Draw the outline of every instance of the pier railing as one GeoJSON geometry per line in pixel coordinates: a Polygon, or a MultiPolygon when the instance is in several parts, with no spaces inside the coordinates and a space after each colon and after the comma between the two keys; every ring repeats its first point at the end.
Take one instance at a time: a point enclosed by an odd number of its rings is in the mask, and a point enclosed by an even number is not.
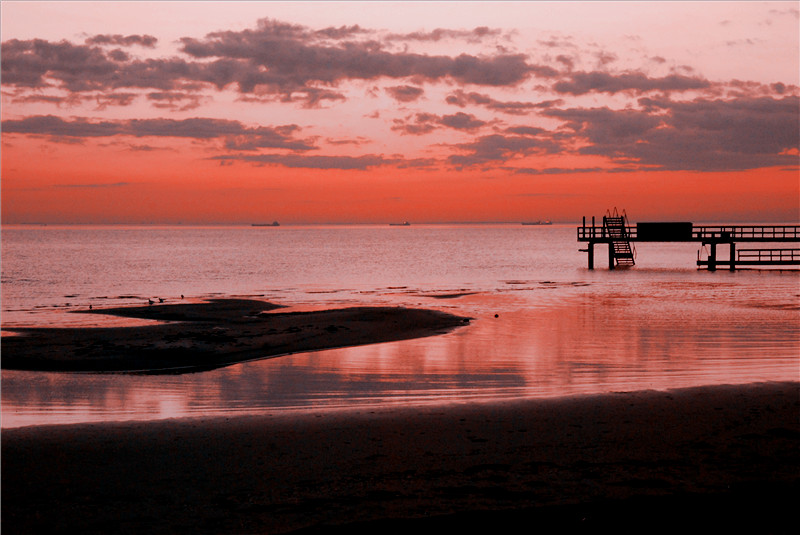
{"type": "Polygon", "coordinates": [[[746,262],[756,262],[760,264],[779,263],[796,263],[800,262],[800,249],[741,249],[737,251],[737,262],[741,263],[746,262]]]}
{"type": "MultiPolygon", "coordinates": [[[[579,241],[602,240],[610,240],[613,238],[609,233],[607,227],[600,225],[587,226],[585,225],[577,228],[579,241]]],[[[637,236],[637,227],[628,225],[623,227],[624,229],[624,236],[630,240],[636,240],[637,236]]]]}
{"type": "MultiPolygon", "coordinates": [[[[715,241],[719,242],[732,241],[800,241],[800,226],[796,225],[750,225],[746,226],[692,226],[691,237],[686,239],[668,240],[664,241],[715,241]]],[[[613,237],[609,235],[608,230],[605,226],[593,224],[589,226],[585,224],[576,228],[578,241],[610,241],[613,237]]],[[[631,241],[661,241],[659,240],[650,240],[644,237],[640,238],[637,225],[628,225],[624,227],[626,238],[631,241]]]]}
{"type": "Polygon", "coordinates": [[[692,234],[694,240],[719,239],[726,239],[752,241],[796,241],[800,240],[800,226],[792,225],[785,225],[781,226],[699,226],[693,227],[692,234]]]}

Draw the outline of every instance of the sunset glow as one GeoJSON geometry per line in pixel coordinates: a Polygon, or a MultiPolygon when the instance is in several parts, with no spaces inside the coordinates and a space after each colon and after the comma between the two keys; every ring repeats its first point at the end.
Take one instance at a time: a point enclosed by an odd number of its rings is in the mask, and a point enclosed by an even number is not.
{"type": "Polygon", "coordinates": [[[277,219],[282,223],[509,222],[537,219],[571,222],[619,205],[640,219],[795,222],[800,219],[800,34],[796,2],[2,2],[2,223],[246,224],[277,219]]]}

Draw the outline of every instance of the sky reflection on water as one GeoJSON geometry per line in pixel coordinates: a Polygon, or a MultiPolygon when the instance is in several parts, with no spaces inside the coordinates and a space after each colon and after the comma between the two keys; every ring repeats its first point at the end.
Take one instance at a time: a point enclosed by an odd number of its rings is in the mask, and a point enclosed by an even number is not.
{"type": "Polygon", "coordinates": [[[712,300],[694,284],[675,294],[682,281],[653,284],[651,295],[624,293],[613,288],[570,284],[556,299],[549,298],[548,284],[518,285],[506,292],[481,293],[446,299],[406,294],[384,295],[382,301],[441,309],[475,318],[471,324],[448,334],[421,339],[309,353],[244,363],[208,372],[174,376],[153,376],[110,374],[67,374],[3,371],[3,427],[105,420],[157,419],[188,416],[380,406],[388,404],[455,403],[489,399],[556,396],[702,385],[798,380],[799,310],[788,302],[755,303],[749,298],[737,300],[724,284],[713,280],[710,287],[724,290],[712,300]]]}

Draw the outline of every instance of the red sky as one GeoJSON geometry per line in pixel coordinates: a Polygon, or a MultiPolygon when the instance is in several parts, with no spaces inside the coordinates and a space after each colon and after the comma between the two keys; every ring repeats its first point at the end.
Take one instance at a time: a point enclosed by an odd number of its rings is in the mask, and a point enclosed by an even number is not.
{"type": "Polygon", "coordinates": [[[553,220],[571,222],[620,206],[635,220],[754,221],[800,221],[800,28],[797,2],[348,2],[2,2],[2,223],[244,223],[279,220],[283,223],[353,223],[553,220]]]}

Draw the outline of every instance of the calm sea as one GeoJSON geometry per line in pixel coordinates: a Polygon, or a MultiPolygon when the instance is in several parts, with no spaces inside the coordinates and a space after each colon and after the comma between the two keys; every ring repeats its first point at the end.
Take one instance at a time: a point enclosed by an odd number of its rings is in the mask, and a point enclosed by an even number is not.
{"type": "Polygon", "coordinates": [[[132,323],[127,319],[68,313],[81,308],[144,304],[151,297],[171,302],[225,296],[254,297],[302,310],[363,305],[397,305],[438,309],[474,318],[470,325],[443,336],[303,354],[241,364],[214,371],[174,376],[2,372],[2,427],[111,420],[143,420],[190,416],[363,408],[389,404],[438,404],[514,398],[545,397],[704,385],[800,380],[800,272],[787,270],[698,271],[696,244],[639,244],[636,268],[610,271],[599,260],[597,270],[589,271],[573,226],[472,225],[373,226],[187,227],[3,227],[2,232],[2,327],[29,325],[99,325],[132,323]]]}

